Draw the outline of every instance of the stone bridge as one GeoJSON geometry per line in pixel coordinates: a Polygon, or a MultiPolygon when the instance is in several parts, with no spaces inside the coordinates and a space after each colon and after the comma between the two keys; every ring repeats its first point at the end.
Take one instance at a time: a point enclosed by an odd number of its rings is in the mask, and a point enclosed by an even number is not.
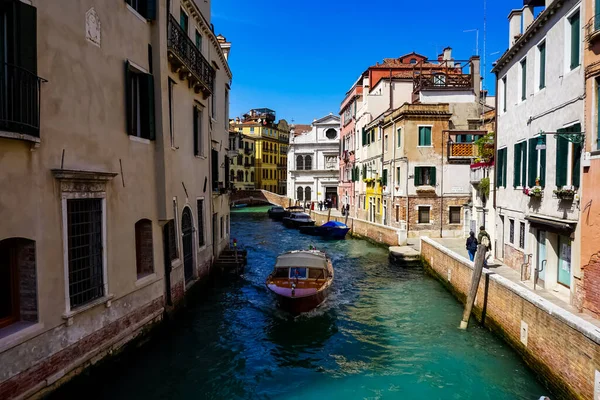
{"type": "Polygon", "coordinates": [[[285,208],[294,205],[294,201],[286,196],[280,195],[264,190],[260,190],[238,190],[230,194],[230,205],[233,206],[236,204],[259,205],[261,204],[265,205],[269,204],[281,206],[285,208]]]}

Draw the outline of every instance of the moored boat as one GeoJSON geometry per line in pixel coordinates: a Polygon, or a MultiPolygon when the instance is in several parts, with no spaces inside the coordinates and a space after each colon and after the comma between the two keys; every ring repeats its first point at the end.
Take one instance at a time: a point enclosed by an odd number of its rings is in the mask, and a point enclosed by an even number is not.
{"type": "Polygon", "coordinates": [[[288,217],[293,213],[299,212],[303,212],[304,211],[304,207],[300,206],[292,206],[285,209],[283,217],[288,217]]]}
{"type": "Polygon", "coordinates": [[[282,220],[284,225],[289,228],[299,228],[305,226],[314,226],[315,221],[311,219],[309,215],[304,213],[291,213],[290,217],[284,217],[282,220]]]}
{"type": "Polygon", "coordinates": [[[276,220],[280,220],[284,217],[285,213],[285,209],[283,207],[277,206],[272,206],[267,212],[269,218],[276,220]]]}
{"type": "Polygon", "coordinates": [[[300,250],[282,254],[278,257],[273,271],[266,280],[266,285],[269,290],[276,295],[280,307],[285,310],[295,315],[312,310],[321,304],[326,298],[333,281],[334,273],[331,261],[325,253],[315,250],[300,250]]]}
{"type": "Polygon", "coordinates": [[[235,204],[234,203],[233,208],[242,208],[247,207],[247,204],[235,204]]]}
{"type": "Polygon", "coordinates": [[[330,221],[320,226],[306,226],[300,227],[300,232],[306,234],[315,236],[319,236],[330,239],[344,239],[346,235],[350,229],[347,225],[341,222],[335,221],[330,221]]]}

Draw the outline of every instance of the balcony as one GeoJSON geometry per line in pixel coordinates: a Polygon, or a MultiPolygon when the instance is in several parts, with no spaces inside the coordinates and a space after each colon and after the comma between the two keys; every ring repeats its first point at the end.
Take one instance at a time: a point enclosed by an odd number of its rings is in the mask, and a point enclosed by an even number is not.
{"type": "MultiPolygon", "coordinates": [[[[449,131],[443,131],[449,133],[448,148],[447,147],[448,161],[461,162],[470,162],[474,159],[480,157],[479,151],[479,147],[475,142],[488,133],[486,131],[464,130],[465,131],[453,130],[449,131]]],[[[493,147],[493,143],[489,144],[493,147]]]]}
{"type": "Polygon", "coordinates": [[[473,143],[453,143],[449,143],[448,160],[469,160],[477,157],[478,153],[476,145],[473,143]]]}
{"type": "Polygon", "coordinates": [[[596,41],[600,36],[600,13],[590,18],[590,19],[584,28],[585,34],[585,40],[590,44],[596,41]]]}
{"type": "Polygon", "coordinates": [[[494,167],[494,161],[488,162],[482,162],[471,164],[470,175],[470,183],[474,185],[478,185],[483,178],[489,177],[489,173],[490,169],[494,167]]]}
{"type": "Polygon", "coordinates": [[[8,136],[20,139],[30,139],[35,142],[39,142],[40,134],[40,91],[41,83],[46,81],[33,73],[14,65],[9,64],[5,64],[1,67],[0,80],[0,131],[6,132],[1,136],[8,136]],[[7,132],[12,132],[16,135],[7,134],[7,132]]]}
{"type": "Polygon", "coordinates": [[[199,50],[188,36],[182,29],[176,19],[170,14],[168,24],[168,38],[167,46],[169,61],[172,66],[172,71],[179,74],[179,78],[183,80],[187,78],[196,93],[202,93],[205,99],[212,94],[214,84],[215,70],[204,57],[199,50]]]}

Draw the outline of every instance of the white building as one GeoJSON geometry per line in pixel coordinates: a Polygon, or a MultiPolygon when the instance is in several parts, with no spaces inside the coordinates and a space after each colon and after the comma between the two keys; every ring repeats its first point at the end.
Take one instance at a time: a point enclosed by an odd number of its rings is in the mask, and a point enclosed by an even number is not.
{"type": "Polygon", "coordinates": [[[311,130],[300,134],[296,136],[293,127],[290,136],[290,145],[288,153],[288,169],[287,192],[289,197],[300,203],[324,201],[330,198],[335,208],[340,205],[338,199],[339,165],[340,130],[340,117],[330,114],[313,122],[311,130]]]}
{"type": "Polygon", "coordinates": [[[554,291],[566,301],[573,299],[579,275],[579,228],[577,223],[580,206],[577,193],[581,174],[581,149],[580,140],[584,115],[584,71],[582,67],[582,22],[586,21],[580,1],[537,0],[520,10],[513,10],[510,15],[509,49],[497,62],[493,70],[497,77],[498,97],[496,175],[496,257],[518,271],[524,270],[521,279],[533,279],[535,268],[539,271],[539,284],[554,291]],[[532,7],[546,7],[540,14],[532,7]],[[576,192],[563,192],[567,188],[576,192]],[[532,196],[536,192],[542,196],[532,196]]]}

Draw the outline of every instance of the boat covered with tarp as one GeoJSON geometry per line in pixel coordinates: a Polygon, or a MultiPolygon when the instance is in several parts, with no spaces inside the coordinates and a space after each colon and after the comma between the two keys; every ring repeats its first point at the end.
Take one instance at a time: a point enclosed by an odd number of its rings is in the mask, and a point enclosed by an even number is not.
{"type": "Polygon", "coordinates": [[[318,236],[330,239],[344,239],[346,235],[350,229],[346,224],[338,221],[329,221],[324,224],[320,226],[306,226],[300,227],[300,233],[306,234],[314,236],[318,236]]]}

